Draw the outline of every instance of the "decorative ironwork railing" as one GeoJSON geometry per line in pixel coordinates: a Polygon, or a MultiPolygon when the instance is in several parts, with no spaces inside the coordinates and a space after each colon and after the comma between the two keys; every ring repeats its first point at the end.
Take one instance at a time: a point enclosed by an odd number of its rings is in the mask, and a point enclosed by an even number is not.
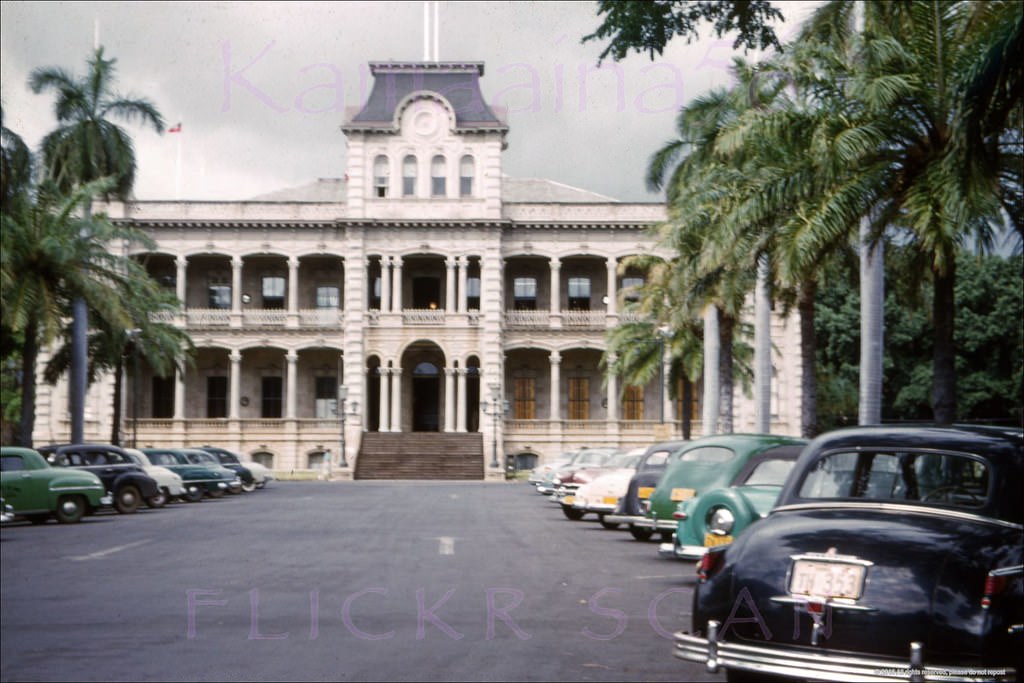
{"type": "Polygon", "coordinates": [[[605,327],[606,313],[602,311],[563,310],[562,315],[563,326],[572,327],[598,328],[602,329],[605,327]]]}
{"type": "Polygon", "coordinates": [[[417,325],[443,325],[445,321],[445,311],[438,309],[403,309],[402,314],[402,319],[404,324],[417,325]]]}
{"type": "Polygon", "coordinates": [[[247,326],[281,327],[285,326],[287,318],[287,311],[280,309],[257,309],[253,310],[244,310],[242,313],[243,324],[247,326]]]}
{"type": "Polygon", "coordinates": [[[323,309],[303,309],[299,311],[299,324],[303,327],[337,327],[342,324],[344,311],[336,308],[325,308],[323,309]]]}
{"type": "Polygon", "coordinates": [[[540,328],[549,326],[549,311],[545,310],[513,310],[505,311],[505,323],[507,327],[521,327],[540,328]]]}
{"type": "Polygon", "coordinates": [[[227,309],[189,308],[186,312],[186,322],[189,327],[226,327],[230,326],[231,316],[231,311],[227,309]]]}

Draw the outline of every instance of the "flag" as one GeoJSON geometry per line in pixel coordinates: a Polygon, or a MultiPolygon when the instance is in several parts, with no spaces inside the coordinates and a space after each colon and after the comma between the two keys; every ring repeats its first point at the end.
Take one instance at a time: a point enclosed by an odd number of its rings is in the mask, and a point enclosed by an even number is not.
{"type": "Polygon", "coordinates": [[[178,133],[182,132],[182,125],[180,122],[169,128],[167,132],[170,133],[178,133]]]}

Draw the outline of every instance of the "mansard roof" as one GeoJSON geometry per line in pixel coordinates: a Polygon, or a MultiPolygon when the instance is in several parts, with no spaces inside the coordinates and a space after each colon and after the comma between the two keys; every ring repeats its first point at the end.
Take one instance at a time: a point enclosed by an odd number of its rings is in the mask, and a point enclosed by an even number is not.
{"type": "Polygon", "coordinates": [[[374,85],[365,105],[341,127],[344,132],[367,130],[393,130],[397,121],[396,114],[400,105],[415,93],[435,93],[445,99],[454,111],[457,130],[470,131],[495,130],[505,132],[509,128],[492,106],[487,105],[481,92],[479,80],[484,72],[483,62],[371,62],[369,66],[374,77],[374,85]]]}

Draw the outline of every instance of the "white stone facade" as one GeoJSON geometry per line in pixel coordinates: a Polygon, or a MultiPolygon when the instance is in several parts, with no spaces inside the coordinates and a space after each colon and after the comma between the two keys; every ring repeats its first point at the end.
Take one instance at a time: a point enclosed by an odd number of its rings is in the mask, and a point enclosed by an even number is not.
{"type": "MultiPolygon", "coordinates": [[[[364,431],[482,431],[487,476],[502,476],[505,454],[520,456],[520,466],[586,445],[644,445],[666,435],[680,436],[680,407],[656,381],[624,402],[615,379],[606,382],[600,366],[607,331],[622,319],[620,289],[639,274],[622,270],[622,259],[652,249],[646,228],[666,217],[663,204],[628,204],[549,181],[506,178],[500,167],[507,126],[479,97],[480,63],[372,63],[375,84],[367,103],[341,126],[349,142],[346,175],[247,202],[136,202],[106,206],[111,218],[133,224],[151,235],[159,247],[143,256],[150,273],[175,290],[185,309],[173,322],[189,332],[198,350],[194,364],[171,381],[153,377],[143,369],[139,396],[126,389],[124,434],[141,446],[217,444],[250,455],[281,472],[316,469],[328,450],[338,470],[342,423],[336,411],[338,384],[347,386],[343,474],[353,472],[364,431]]],[[[799,338],[796,318],[774,320],[773,432],[799,433],[799,338]]],[[[66,384],[48,391],[41,385],[35,438],[38,443],[67,440],[66,384]]],[[[113,379],[90,387],[86,419],[87,440],[107,441],[111,432],[113,379]]],[[[738,388],[734,406],[737,431],[753,426],[753,402],[738,388]]],[[[699,406],[694,409],[693,435],[700,435],[699,406]]]]}

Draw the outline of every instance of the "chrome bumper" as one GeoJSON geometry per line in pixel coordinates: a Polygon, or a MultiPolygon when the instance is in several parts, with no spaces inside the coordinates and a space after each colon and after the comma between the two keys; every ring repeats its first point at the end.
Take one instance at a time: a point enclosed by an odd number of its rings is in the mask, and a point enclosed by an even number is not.
{"type": "Polygon", "coordinates": [[[698,560],[707,552],[707,548],[702,546],[678,546],[674,541],[661,543],[658,550],[659,556],[669,559],[688,560],[698,560]]]}
{"type": "Polygon", "coordinates": [[[921,682],[934,681],[953,682],[1016,681],[1015,668],[984,668],[923,666],[923,644],[916,642],[910,643],[907,660],[900,660],[853,656],[839,656],[819,651],[807,652],[777,647],[749,645],[718,641],[719,621],[709,621],[707,638],[679,632],[674,634],[675,646],[674,656],[682,660],[704,663],[708,672],[714,673],[724,668],[822,681],[856,681],[875,682],[898,681],[921,682]]]}

